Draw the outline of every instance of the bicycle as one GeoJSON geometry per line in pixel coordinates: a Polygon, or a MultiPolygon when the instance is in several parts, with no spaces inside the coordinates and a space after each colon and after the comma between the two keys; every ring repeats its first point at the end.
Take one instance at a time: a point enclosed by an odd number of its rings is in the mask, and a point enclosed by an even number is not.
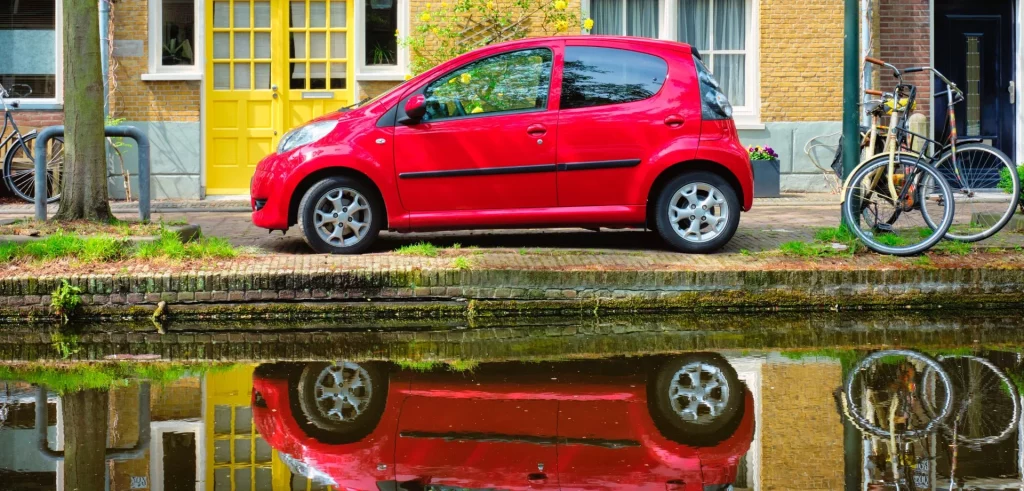
{"type": "MultiPolygon", "coordinates": [[[[945,432],[953,441],[975,447],[998,443],[1007,439],[1017,431],[1021,416],[1020,395],[1015,385],[1003,371],[984,358],[968,355],[951,355],[937,358],[941,367],[951,376],[952,388],[956,396],[953,403],[951,422],[942,425],[945,432]]],[[[926,391],[934,389],[938,392],[944,388],[930,383],[934,374],[926,370],[923,378],[926,391]]],[[[925,410],[931,411],[930,400],[945,395],[940,393],[925,393],[925,410]]]]}
{"type": "MultiPolygon", "coordinates": [[[[883,94],[882,104],[890,116],[882,153],[870,155],[859,163],[844,182],[842,206],[844,220],[853,233],[870,249],[880,253],[903,256],[919,254],[934,245],[943,238],[953,222],[955,205],[951,186],[923,155],[899,151],[901,117],[915,106],[916,87],[903,81],[902,74],[895,66],[874,60],[892,69],[899,83],[891,94],[883,94]]],[[[875,148],[877,133],[873,133],[869,148],[875,148]]],[[[877,125],[873,125],[868,131],[877,132],[877,125]]]]}
{"type": "MultiPolygon", "coordinates": [[[[0,84],[0,104],[4,112],[3,126],[0,130],[0,149],[9,148],[3,160],[3,180],[8,189],[20,198],[29,202],[35,202],[35,165],[33,156],[34,141],[38,134],[34,130],[23,134],[17,126],[11,110],[19,107],[19,101],[11,101],[9,105],[6,99],[16,96],[0,84]],[[12,127],[12,132],[5,137],[8,127],[12,127]]],[[[57,202],[60,197],[64,163],[64,138],[56,137],[47,142],[47,156],[46,160],[47,178],[47,203],[57,202]]],[[[31,94],[31,87],[24,85],[14,85],[10,89],[22,88],[28,92],[20,92],[16,97],[26,97],[31,94]]]]}
{"type": "MultiPolygon", "coordinates": [[[[944,238],[966,242],[979,241],[992,236],[1000,230],[1010,221],[1018,205],[1021,186],[1015,165],[1003,152],[979,139],[959,139],[956,125],[955,105],[965,101],[963,92],[951,81],[940,72],[932,67],[913,67],[902,70],[902,74],[929,71],[945,85],[947,89],[934,94],[935,99],[945,97],[947,110],[942,139],[934,140],[909,130],[909,113],[913,108],[900,112],[899,122],[895,129],[898,152],[916,153],[912,150],[916,141],[921,143],[920,154],[925,156],[952,187],[954,198],[954,220],[944,238]],[[1010,180],[1010,190],[1000,188],[1000,182],[1004,175],[1010,180]]],[[[938,226],[929,214],[925,213],[924,217],[929,226],[934,229],[938,226]]],[[[888,64],[872,58],[866,58],[870,63],[888,64]]]]}

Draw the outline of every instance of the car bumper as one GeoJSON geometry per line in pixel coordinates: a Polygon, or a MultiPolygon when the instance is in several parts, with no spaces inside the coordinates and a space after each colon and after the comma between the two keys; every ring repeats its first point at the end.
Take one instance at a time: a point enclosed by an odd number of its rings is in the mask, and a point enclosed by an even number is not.
{"type": "Polygon", "coordinates": [[[272,154],[262,160],[258,165],[252,179],[250,189],[252,216],[253,224],[258,227],[273,230],[287,230],[289,226],[289,195],[285,189],[285,174],[279,170],[283,167],[277,154],[272,154]]]}

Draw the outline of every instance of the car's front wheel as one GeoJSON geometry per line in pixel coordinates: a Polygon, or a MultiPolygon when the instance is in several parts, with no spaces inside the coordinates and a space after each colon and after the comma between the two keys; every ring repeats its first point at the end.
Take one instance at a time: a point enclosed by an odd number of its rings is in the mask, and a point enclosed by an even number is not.
{"type": "Polygon", "coordinates": [[[655,226],[662,238],[678,251],[689,253],[711,253],[723,247],[732,237],[737,229],[740,215],[740,202],[733,187],[723,178],[710,172],[699,171],[684,173],[672,179],[661,189],[656,202],[655,226]]]}
{"type": "Polygon", "coordinates": [[[299,204],[299,226],[308,245],[317,252],[337,254],[357,254],[365,251],[372,245],[380,231],[383,221],[384,208],[375,189],[361,181],[347,177],[331,177],[317,183],[306,192],[299,204]]]}
{"type": "Polygon", "coordinates": [[[377,362],[359,363],[348,361],[340,361],[333,364],[321,363],[309,363],[301,372],[297,386],[297,397],[307,431],[317,439],[330,443],[347,443],[357,441],[372,432],[382,416],[387,397],[389,383],[386,366],[377,362]]]}
{"type": "Polygon", "coordinates": [[[648,385],[648,405],[654,422],[664,436],[679,443],[697,446],[713,446],[732,435],[743,416],[744,410],[745,387],[739,379],[735,370],[722,356],[712,353],[691,353],[669,360],[659,366],[648,385]]]}

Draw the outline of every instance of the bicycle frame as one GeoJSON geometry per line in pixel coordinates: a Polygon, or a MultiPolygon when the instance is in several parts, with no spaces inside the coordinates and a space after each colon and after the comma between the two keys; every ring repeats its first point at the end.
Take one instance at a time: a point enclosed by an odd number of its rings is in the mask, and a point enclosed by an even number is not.
{"type": "MultiPolygon", "coordinates": [[[[3,137],[0,141],[0,149],[9,149],[7,145],[13,145],[13,142],[25,139],[26,136],[36,134],[35,129],[26,134],[22,134],[12,114],[11,106],[8,106],[6,99],[9,95],[6,89],[0,84],[0,106],[2,106],[4,113],[4,119],[3,126],[0,130],[0,137],[3,137]],[[12,128],[12,132],[4,138],[3,135],[7,132],[8,125],[12,128]]],[[[27,155],[31,156],[31,149],[26,147],[27,155]]]]}

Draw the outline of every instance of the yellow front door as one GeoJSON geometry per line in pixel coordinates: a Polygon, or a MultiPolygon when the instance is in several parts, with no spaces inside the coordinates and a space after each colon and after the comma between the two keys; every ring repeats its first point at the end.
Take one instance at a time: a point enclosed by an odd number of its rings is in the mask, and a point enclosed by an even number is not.
{"type": "Polygon", "coordinates": [[[316,117],[350,104],[353,100],[353,45],[349,23],[353,16],[353,3],[340,0],[217,0],[208,3],[207,64],[206,91],[207,195],[248,194],[250,178],[258,161],[274,150],[281,136],[290,129],[316,117]]]}

